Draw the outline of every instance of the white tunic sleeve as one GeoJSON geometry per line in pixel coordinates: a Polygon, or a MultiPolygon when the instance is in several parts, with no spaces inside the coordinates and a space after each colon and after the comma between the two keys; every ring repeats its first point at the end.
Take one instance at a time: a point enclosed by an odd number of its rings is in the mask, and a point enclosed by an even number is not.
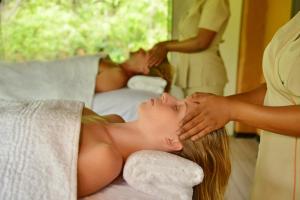
{"type": "Polygon", "coordinates": [[[227,0],[209,0],[204,3],[202,12],[200,20],[198,24],[198,28],[203,28],[217,32],[221,29],[222,26],[227,20],[230,15],[229,6],[227,0]]]}

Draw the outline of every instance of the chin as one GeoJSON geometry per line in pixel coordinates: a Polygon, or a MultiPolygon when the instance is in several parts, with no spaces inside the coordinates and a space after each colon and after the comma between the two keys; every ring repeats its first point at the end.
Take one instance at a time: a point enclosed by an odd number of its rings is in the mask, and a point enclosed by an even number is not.
{"type": "Polygon", "coordinates": [[[147,102],[143,102],[138,106],[137,113],[139,118],[141,116],[143,112],[145,112],[147,106],[147,102]]]}
{"type": "Polygon", "coordinates": [[[152,108],[150,107],[152,107],[150,103],[148,102],[150,101],[144,101],[146,102],[142,102],[138,107],[137,112],[138,118],[142,118],[148,116],[150,111],[151,111],[152,108]]]}

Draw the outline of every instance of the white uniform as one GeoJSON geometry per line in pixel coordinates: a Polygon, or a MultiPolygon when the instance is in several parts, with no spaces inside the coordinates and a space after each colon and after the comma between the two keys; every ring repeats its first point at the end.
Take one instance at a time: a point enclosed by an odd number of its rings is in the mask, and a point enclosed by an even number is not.
{"type": "Polygon", "coordinates": [[[219,54],[219,45],[222,39],[222,36],[228,21],[230,13],[229,8],[228,0],[195,0],[190,9],[179,23],[179,42],[195,36],[198,34],[199,28],[203,28],[217,32],[217,33],[209,48],[203,51],[196,53],[176,53],[177,61],[175,64],[177,69],[177,77],[175,83],[177,85],[184,89],[185,95],[189,95],[197,91],[213,93],[221,95],[223,94],[223,90],[227,80],[226,72],[223,61],[219,54]]]}
{"type": "MultiPolygon", "coordinates": [[[[255,180],[252,195],[252,200],[300,200],[300,142],[299,137],[291,137],[264,131],[261,136],[258,158],[257,162],[255,180]]],[[[299,13],[277,32],[268,46],[265,51],[263,60],[264,74],[267,85],[267,91],[264,104],[268,106],[275,106],[300,105],[300,17],[299,13]]]]}

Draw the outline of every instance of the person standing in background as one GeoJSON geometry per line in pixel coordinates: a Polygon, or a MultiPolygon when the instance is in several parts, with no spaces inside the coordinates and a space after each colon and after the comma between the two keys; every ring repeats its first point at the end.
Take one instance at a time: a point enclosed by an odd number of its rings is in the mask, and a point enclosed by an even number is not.
{"type": "Polygon", "coordinates": [[[292,19],[278,30],[271,41],[265,49],[263,59],[263,70],[266,83],[262,84],[257,88],[248,92],[238,94],[225,97],[203,93],[195,93],[187,100],[198,104],[197,108],[188,114],[182,122],[183,126],[180,136],[181,140],[191,137],[192,140],[196,140],[212,131],[224,126],[228,121],[235,121],[244,123],[258,128],[263,130],[260,135],[260,142],[253,188],[251,200],[300,200],[300,108],[300,11],[292,19]]]}
{"type": "Polygon", "coordinates": [[[185,96],[191,95],[193,93],[198,91],[211,93],[219,95],[223,95],[224,87],[227,81],[225,66],[219,52],[219,45],[222,40],[222,36],[225,30],[230,14],[229,4],[228,0],[194,0],[190,8],[180,21],[179,24],[179,39],[160,42],[154,45],[150,52],[149,65],[152,66],[159,65],[166,57],[168,52],[176,52],[177,60],[174,64],[176,68],[176,76],[175,84],[183,89],[185,96]]]}

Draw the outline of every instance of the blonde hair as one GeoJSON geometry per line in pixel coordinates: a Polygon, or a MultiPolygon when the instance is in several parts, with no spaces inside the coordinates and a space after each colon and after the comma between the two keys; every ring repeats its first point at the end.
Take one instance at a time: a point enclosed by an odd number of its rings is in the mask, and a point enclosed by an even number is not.
{"type": "Polygon", "coordinates": [[[193,200],[223,200],[225,191],[231,171],[231,166],[229,152],[229,142],[227,134],[224,128],[222,128],[211,133],[201,138],[194,142],[190,139],[183,141],[183,149],[179,152],[175,153],[180,156],[195,162],[201,166],[204,172],[204,178],[202,183],[194,187],[193,200]]]}
{"type": "Polygon", "coordinates": [[[167,59],[165,59],[161,64],[155,67],[150,68],[149,76],[160,77],[166,80],[167,82],[167,84],[165,88],[165,92],[169,92],[169,91],[171,87],[174,71],[174,69],[170,63],[169,63],[167,59]]]}

